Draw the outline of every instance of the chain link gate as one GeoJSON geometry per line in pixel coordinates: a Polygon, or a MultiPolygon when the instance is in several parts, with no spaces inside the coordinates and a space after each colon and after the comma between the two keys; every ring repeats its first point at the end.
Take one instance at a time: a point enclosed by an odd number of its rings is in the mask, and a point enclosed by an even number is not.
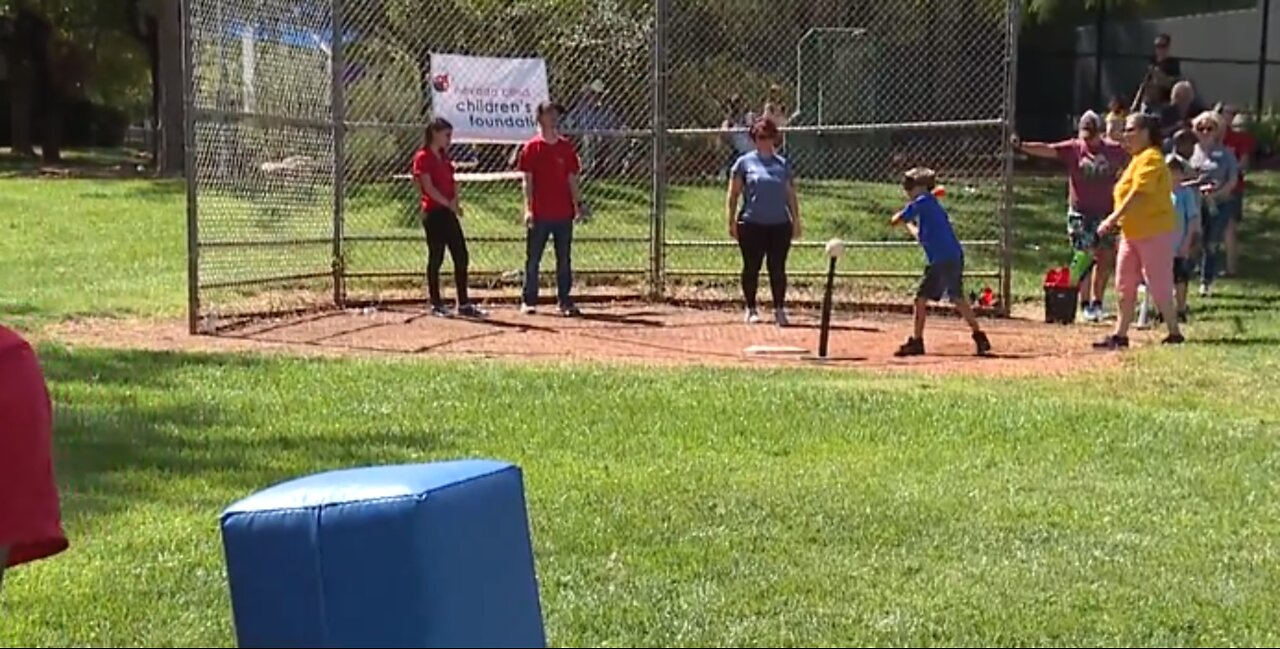
{"type": "MultiPolygon", "coordinates": [[[[786,124],[784,151],[796,169],[806,230],[789,263],[796,299],[815,298],[822,240],[841,236],[853,251],[841,265],[840,299],[868,303],[906,302],[922,262],[916,245],[885,225],[905,200],[897,183],[901,171],[918,164],[935,168],[948,189],[946,202],[967,250],[970,281],[1009,296],[1011,161],[1009,146],[1019,0],[915,0],[899,3],[810,0],[782,5],[761,0],[604,0],[528,3],[456,0],[183,0],[187,57],[190,308],[192,332],[213,330],[240,317],[421,298],[426,251],[409,164],[430,115],[431,54],[544,58],[551,97],[570,107],[566,124],[583,160],[582,189],[596,216],[575,233],[574,266],[579,293],[715,301],[736,299],[740,261],[725,226],[726,175],[750,117],[768,111],[786,124]]],[[[513,145],[474,145],[457,161],[476,294],[514,297],[524,266],[521,187],[512,169],[513,145]]]]}

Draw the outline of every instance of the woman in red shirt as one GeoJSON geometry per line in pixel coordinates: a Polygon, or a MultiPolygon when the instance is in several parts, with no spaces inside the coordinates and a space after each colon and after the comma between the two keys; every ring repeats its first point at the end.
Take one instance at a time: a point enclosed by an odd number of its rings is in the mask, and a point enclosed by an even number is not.
{"type": "Polygon", "coordinates": [[[1238,182],[1227,205],[1229,218],[1224,235],[1227,275],[1235,275],[1238,271],[1238,223],[1242,221],[1245,189],[1245,175],[1255,153],[1256,143],[1249,131],[1247,118],[1234,106],[1222,106],[1221,113],[1228,127],[1223,136],[1223,144],[1234,153],[1239,163],[1240,171],[1238,182]]]}
{"type": "Polygon", "coordinates": [[[12,330],[0,326],[0,586],[6,567],[13,567],[60,553],[69,546],[61,526],[59,497],[54,476],[51,447],[52,411],[45,381],[36,355],[26,341],[12,330]]]}
{"type": "Polygon", "coordinates": [[[460,222],[462,211],[458,203],[457,188],[453,165],[449,155],[453,127],[446,119],[436,118],[426,128],[423,147],[415,154],[412,163],[412,174],[420,192],[420,204],[428,252],[426,275],[432,314],[441,317],[450,317],[452,313],[441,297],[440,274],[446,249],[453,260],[458,314],[467,317],[483,317],[487,313],[470,302],[468,295],[468,272],[469,258],[465,238],[460,222]]]}

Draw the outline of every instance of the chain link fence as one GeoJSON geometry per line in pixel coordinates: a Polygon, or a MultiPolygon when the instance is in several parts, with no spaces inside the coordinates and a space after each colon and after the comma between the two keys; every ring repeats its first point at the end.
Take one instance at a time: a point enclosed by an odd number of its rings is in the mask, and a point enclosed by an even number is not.
{"type": "MultiPolygon", "coordinates": [[[[1011,157],[1007,145],[1012,112],[1019,0],[914,0],[898,3],[805,0],[782,4],[760,0],[550,0],[538,3],[404,0],[184,0],[188,55],[191,325],[196,332],[236,316],[421,298],[426,249],[409,164],[431,114],[433,54],[543,58],[550,96],[570,109],[565,123],[583,161],[581,187],[595,217],[575,232],[574,269],[581,294],[720,301],[738,299],[739,253],[726,232],[725,195],[731,163],[746,148],[745,127],[753,116],[768,114],[784,124],[784,153],[795,167],[806,230],[789,263],[797,300],[815,297],[822,268],[821,241],[841,236],[853,251],[842,263],[838,290],[843,301],[906,303],[923,261],[916,244],[885,224],[904,201],[897,179],[911,165],[933,166],[948,187],[947,205],[967,250],[972,281],[1008,296],[1011,157]]],[[[512,166],[517,144],[473,142],[455,149],[476,294],[514,297],[522,278],[525,250],[520,181],[512,166]]]]}

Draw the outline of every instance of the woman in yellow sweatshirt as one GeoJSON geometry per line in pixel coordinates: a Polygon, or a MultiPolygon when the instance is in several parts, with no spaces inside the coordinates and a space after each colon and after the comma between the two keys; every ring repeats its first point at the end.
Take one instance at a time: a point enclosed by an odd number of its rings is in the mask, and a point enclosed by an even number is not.
{"type": "Polygon", "coordinates": [[[1134,318],[1138,289],[1144,278],[1149,293],[1168,327],[1169,334],[1164,340],[1164,344],[1182,344],[1185,340],[1180,331],[1174,307],[1173,265],[1178,235],[1176,217],[1172,201],[1172,182],[1161,147],[1160,126],[1157,117],[1135,113],[1127,118],[1123,135],[1131,160],[1114,188],[1114,207],[1111,215],[1099,225],[1099,234],[1103,235],[1119,227],[1121,236],[1117,258],[1116,290],[1120,297],[1120,308],[1114,333],[1093,345],[1100,349],[1120,349],[1129,347],[1128,330],[1134,318]]]}

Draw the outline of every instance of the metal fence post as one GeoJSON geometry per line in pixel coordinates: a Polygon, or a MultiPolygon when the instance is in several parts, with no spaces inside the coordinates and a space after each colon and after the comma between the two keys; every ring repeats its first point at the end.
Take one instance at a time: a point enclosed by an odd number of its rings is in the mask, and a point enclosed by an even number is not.
{"type": "Polygon", "coordinates": [[[1021,0],[1008,0],[1006,22],[1005,85],[1004,90],[1005,94],[1001,149],[1004,161],[1003,196],[1000,209],[1001,229],[1000,243],[1001,253],[1001,297],[999,311],[1001,315],[1006,317],[1010,315],[1013,296],[1012,285],[1014,186],[1014,152],[1012,146],[1012,138],[1015,132],[1017,68],[1018,58],[1018,42],[1021,13],[1021,0]]]}
{"type": "Polygon", "coordinates": [[[346,300],[344,243],[346,170],[345,138],[346,130],[345,81],[346,76],[343,9],[344,0],[332,0],[331,11],[332,34],[331,51],[331,95],[333,154],[333,196],[332,251],[333,297],[335,307],[344,308],[346,300]]]}
{"type": "Polygon", "coordinates": [[[1262,116],[1266,102],[1266,79],[1267,75],[1269,29],[1271,10],[1271,0],[1260,0],[1261,6],[1261,29],[1259,43],[1258,66],[1255,113],[1257,118],[1262,116]]]}
{"type": "Polygon", "coordinates": [[[665,298],[665,234],[667,175],[667,118],[666,31],[668,0],[654,0],[654,26],[651,53],[651,134],[652,139],[651,188],[651,238],[650,299],[659,300],[665,298]]]}
{"type": "Polygon", "coordinates": [[[193,66],[194,54],[191,0],[181,0],[179,17],[183,46],[182,57],[184,124],[184,172],[187,194],[187,216],[188,326],[190,334],[198,334],[200,329],[199,222],[197,191],[195,116],[196,112],[194,71],[193,66]]]}

